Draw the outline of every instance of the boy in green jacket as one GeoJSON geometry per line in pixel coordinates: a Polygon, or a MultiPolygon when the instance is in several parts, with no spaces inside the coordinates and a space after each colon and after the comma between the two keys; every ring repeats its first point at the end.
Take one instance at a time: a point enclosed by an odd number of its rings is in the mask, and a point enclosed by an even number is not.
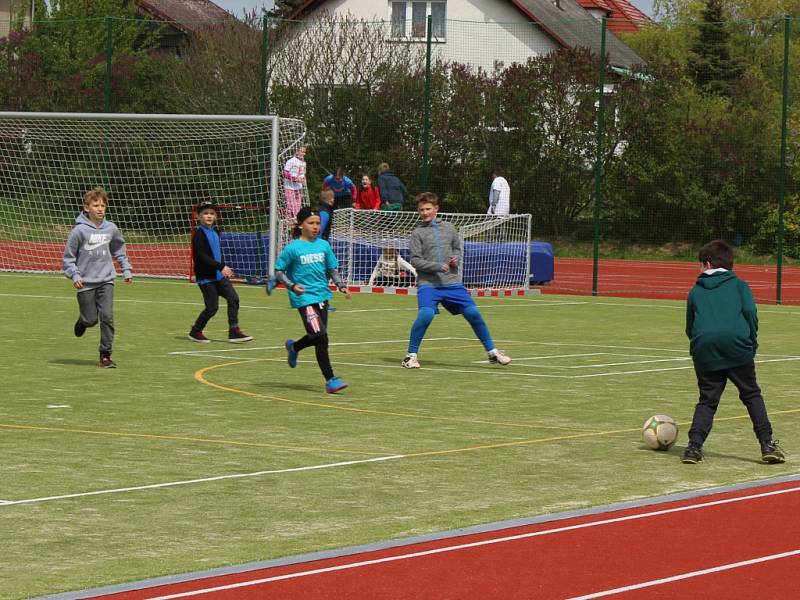
{"type": "Polygon", "coordinates": [[[732,272],[734,258],[732,249],[725,241],[715,240],[702,247],[699,253],[702,273],[688,296],[686,318],[686,333],[690,340],[690,350],[698,382],[699,396],[689,433],[689,442],[683,454],[682,463],[695,464],[703,459],[702,447],[713,425],[713,419],[728,379],[737,387],[740,399],[747,409],[756,436],[761,446],[762,460],[768,463],[784,463],[785,457],[777,442],[772,439],[772,429],[762,395],[756,380],[754,357],[756,352],[758,323],[756,306],[750,287],[732,272]]]}

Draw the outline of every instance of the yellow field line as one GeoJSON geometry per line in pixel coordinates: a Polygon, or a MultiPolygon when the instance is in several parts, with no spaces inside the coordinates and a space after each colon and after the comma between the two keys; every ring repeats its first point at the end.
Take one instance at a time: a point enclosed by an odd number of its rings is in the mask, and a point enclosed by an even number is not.
{"type": "MultiPolygon", "coordinates": [[[[641,428],[634,428],[578,433],[569,435],[523,440],[450,449],[407,453],[402,456],[406,458],[422,457],[501,448],[536,444],[550,442],[554,442],[599,436],[604,436],[625,433],[633,433],[640,432],[641,428]]],[[[744,415],[715,418],[715,422],[748,419],[749,415],[744,415]]],[[[800,408],[769,412],[771,415],[800,413],[800,408]]],[[[689,426],[692,422],[681,422],[678,426],[689,426]]]]}
{"type": "Polygon", "coordinates": [[[244,390],[215,383],[206,379],[205,374],[210,371],[231,366],[273,360],[271,359],[249,359],[240,361],[224,363],[202,368],[195,372],[194,377],[200,383],[219,390],[255,398],[287,403],[356,413],[417,419],[483,425],[503,426],[530,429],[545,429],[574,431],[575,427],[567,427],[482,420],[438,416],[360,408],[349,406],[343,406],[319,402],[296,400],[244,390]]]}
{"type": "Polygon", "coordinates": [[[184,441],[233,446],[284,449],[298,451],[304,451],[325,452],[364,456],[375,456],[379,453],[336,449],[298,446],[228,440],[218,440],[185,436],[164,435],[127,432],[115,432],[79,429],[49,427],[0,423],[0,428],[37,431],[86,434],[116,437],[129,437],[173,441],[184,441]]]}

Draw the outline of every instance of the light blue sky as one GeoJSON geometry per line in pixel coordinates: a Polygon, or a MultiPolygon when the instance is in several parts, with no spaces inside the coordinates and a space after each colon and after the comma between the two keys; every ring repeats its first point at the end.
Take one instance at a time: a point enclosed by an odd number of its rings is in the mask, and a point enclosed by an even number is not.
{"type": "MultiPolygon", "coordinates": [[[[245,10],[249,11],[263,7],[270,8],[273,6],[273,0],[213,0],[216,4],[237,16],[242,15],[245,10]]],[[[650,16],[653,16],[652,4],[652,0],[628,0],[638,8],[650,16]]]]}

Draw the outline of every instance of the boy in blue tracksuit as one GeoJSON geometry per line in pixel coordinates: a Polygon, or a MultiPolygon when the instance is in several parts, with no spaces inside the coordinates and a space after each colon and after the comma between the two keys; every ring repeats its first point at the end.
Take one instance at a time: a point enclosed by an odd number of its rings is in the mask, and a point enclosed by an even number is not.
{"type": "Polygon", "coordinates": [[[761,448],[762,460],[768,463],[781,463],[785,461],[784,453],[772,438],[772,429],[762,395],[756,380],[754,357],[756,353],[758,324],[756,305],[750,287],[732,272],[734,257],[732,248],[722,240],[715,240],[703,246],[698,254],[702,272],[688,297],[686,316],[686,333],[690,340],[690,349],[699,388],[699,400],[696,406],[689,434],[689,441],[682,458],[684,464],[696,464],[703,459],[702,447],[712,427],[715,413],[728,379],[738,388],[740,399],[747,409],[761,448]]]}
{"type": "Polygon", "coordinates": [[[232,268],[223,261],[220,234],[216,227],[218,215],[218,207],[212,200],[203,200],[196,207],[198,226],[192,234],[191,243],[193,266],[196,282],[202,294],[204,302],[204,309],[198,316],[188,334],[188,339],[198,343],[209,343],[210,341],[203,332],[208,322],[219,310],[219,296],[225,298],[227,305],[228,331],[228,341],[232,343],[240,343],[252,341],[253,337],[244,333],[239,326],[238,317],[240,302],[239,297],[230,280],[234,275],[232,268]]]}
{"type": "Polygon", "coordinates": [[[82,337],[88,328],[100,323],[99,366],[103,368],[115,368],[116,364],[111,358],[115,333],[113,318],[113,295],[116,273],[112,259],[116,260],[123,272],[123,277],[127,284],[132,282],[132,267],[128,258],[124,239],[117,227],[105,218],[108,202],[108,195],[102,187],[96,187],[85,194],[83,210],[76,218],[75,225],[66,242],[63,258],[63,271],[66,277],[72,281],[77,293],[80,315],[73,328],[75,336],[82,337]]]}
{"type": "Polygon", "coordinates": [[[509,365],[512,359],[496,348],[483,317],[463,284],[463,250],[461,237],[453,225],[437,218],[439,208],[437,194],[425,191],[416,197],[417,208],[421,221],[409,237],[410,263],[416,270],[419,289],[417,294],[418,312],[411,329],[407,353],[400,365],[405,368],[420,368],[417,354],[424,335],[438,310],[440,303],[453,315],[460,314],[466,319],[488,353],[488,359],[491,364],[509,365]]]}

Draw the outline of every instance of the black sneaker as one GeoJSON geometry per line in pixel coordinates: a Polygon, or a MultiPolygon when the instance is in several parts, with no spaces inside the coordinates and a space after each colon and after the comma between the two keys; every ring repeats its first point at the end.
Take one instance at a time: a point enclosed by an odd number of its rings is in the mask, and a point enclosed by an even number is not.
{"type": "Polygon", "coordinates": [[[192,329],[187,337],[191,340],[200,343],[210,343],[210,340],[205,336],[201,330],[192,329]]]}
{"type": "Polygon", "coordinates": [[[80,318],[76,322],[74,326],[74,335],[77,337],[82,337],[86,331],[87,328],[80,318]]]}
{"type": "Polygon", "coordinates": [[[772,464],[783,463],[785,462],[785,454],[779,446],[779,442],[776,440],[769,440],[761,443],[762,461],[772,464]]]}
{"type": "Polygon", "coordinates": [[[98,366],[102,368],[116,368],[116,363],[112,360],[111,355],[107,354],[100,354],[100,360],[98,366]]]}
{"type": "Polygon", "coordinates": [[[681,462],[685,464],[696,464],[703,460],[703,454],[702,449],[692,446],[687,446],[682,457],[681,462]]]}
{"type": "Polygon", "coordinates": [[[251,341],[254,337],[246,335],[239,327],[233,327],[229,331],[228,341],[232,343],[238,343],[247,342],[251,341]]]}

